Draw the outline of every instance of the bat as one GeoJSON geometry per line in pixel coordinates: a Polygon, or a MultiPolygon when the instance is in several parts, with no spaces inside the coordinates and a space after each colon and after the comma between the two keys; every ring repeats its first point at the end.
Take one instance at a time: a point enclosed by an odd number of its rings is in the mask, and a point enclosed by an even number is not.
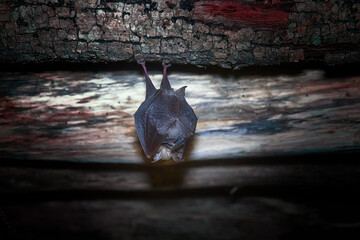
{"type": "Polygon", "coordinates": [[[195,132],[197,121],[197,117],[189,104],[185,101],[185,90],[186,86],[182,87],[175,91],[171,87],[166,73],[167,69],[170,65],[163,64],[163,78],[159,89],[155,88],[149,76],[144,62],[139,62],[142,66],[145,74],[146,84],[146,96],[145,100],[140,106],[134,115],[135,124],[139,140],[143,150],[147,158],[152,158],[154,162],[162,159],[167,160],[171,158],[177,162],[183,161],[187,150],[195,132]]]}

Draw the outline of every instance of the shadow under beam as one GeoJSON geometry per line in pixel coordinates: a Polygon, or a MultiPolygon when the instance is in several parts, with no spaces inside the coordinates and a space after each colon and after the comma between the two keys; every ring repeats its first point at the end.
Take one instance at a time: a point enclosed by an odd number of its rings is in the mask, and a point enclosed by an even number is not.
{"type": "Polygon", "coordinates": [[[266,156],[258,156],[235,158],[206,159],[193,161],[190,160],[179,163],[174,162],[165,164],[139,163],[122,163],[86,162],[75,162],[63,160],[31,160],[9,159],[0,159],[0,167],[34,168],[37,169],[65,169],[97,171],[150,171],[157,169],[184,168],[191,168],[213,166],[234,166],[271,165],[291,165],[295,164],[314,165],[324,164],[328,165],[332,164],[334,165],[339,164],[343,165],[350,164],[360,165],[359,158],[360,160],[360,151],[337,151],[335,152],[317,153],[295,154],[289,154],[266,156]]]}

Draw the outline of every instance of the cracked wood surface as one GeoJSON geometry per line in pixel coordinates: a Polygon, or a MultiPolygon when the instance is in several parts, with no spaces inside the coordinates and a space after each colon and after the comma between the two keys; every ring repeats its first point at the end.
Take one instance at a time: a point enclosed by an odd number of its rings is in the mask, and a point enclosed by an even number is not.
{"type": "Polygon", "coordinates": [[[109,0],[105,1],[93,0],[76,1],[72,0],[34,0],[13,1],[5,0],[0,3],[0,63],[47,62],[110,62],[119,61],[134,62],[145,57],[148,61],[159,62],[166,60],[176,63],[205,66],[214,65],[224,68],[238,69],[248,65],[268,65],[292,62],[323,62],[328,64],[355,63],[359,62],[360,47],[359,18],[360,4],[355,1],[328,1],[300,0],[296,1],[284,0],[271,1],[265,0],[228,0],[224,1],[214,0],[176,0],[166,1],[144,0],[109,0]]]}

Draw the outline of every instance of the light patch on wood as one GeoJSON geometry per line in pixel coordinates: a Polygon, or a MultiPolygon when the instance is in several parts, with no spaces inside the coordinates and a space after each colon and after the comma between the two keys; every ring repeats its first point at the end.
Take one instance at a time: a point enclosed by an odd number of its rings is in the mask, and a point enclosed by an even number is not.
{"type": "MultiPolygon", "coordinates": [[[[297,75],[223,77],[219,75],[180,73],[174,72],[168,76],[174,90],[186,85],[186,100],[194,109],[199,119],[196,135],[188,159],[195,160],[218,158],[236,158],[244,156],[259,156],[276,154],[299,153],[318,151],[352,150],[360,148],[360,77],[351,77],[339,79],[326,79],[321,70],[309,70],[297,75]]],[[[0,148],[1,158],[28,159],[45,159],[79,161],[144,163],[144,157],[135,132],[133,115],[145,97],[145,84],[144,77],[136,72],[76,72],[58,71],[41,73],[5,73],[0,78],[0,86],[2,93],[0,99],[0,148]]],[[[162,78],[162,73],[149,75],[158,89],[162,78]]]]}

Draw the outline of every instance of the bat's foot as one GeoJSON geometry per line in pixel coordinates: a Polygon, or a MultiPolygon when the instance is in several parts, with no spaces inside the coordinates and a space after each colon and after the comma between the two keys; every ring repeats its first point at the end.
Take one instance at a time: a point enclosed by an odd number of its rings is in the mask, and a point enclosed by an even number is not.
{"type": "Polygon", "coordinates": [[[144,71],[147,78],[149,78],[146,66],[145,65],[145,60],[141,59],[136,62],[142,66],[144,71]]]}
{"type": "Polygon", "coordinates": [[[138,62],[137,63],[143,66],[145,66],[145,60],[141,59],[136,61],[138,62]]]}
{"type": "Polygon", "coordinates": [[[164,60],[162,63],[162,66],[165,68],[167,68],[171,66],[172,65],[168,62],[164,60]]]}
{"type": "Polygon", "coordinates": [[[163,74],[165,77],[167,70],[167,68],[171,66],[171,64],[170,63],[166,64],[163,60],[162,66],[163,64],[163,74]]]}
{"type": "Polygon", "coordinates": [[[148,59],[149,54],[144,54],[146,55],[137,55],[136,58],[137,59],[137,63],[143,66],[145,66],[145,61],[146,63],[145,59],[148,59]]]}

